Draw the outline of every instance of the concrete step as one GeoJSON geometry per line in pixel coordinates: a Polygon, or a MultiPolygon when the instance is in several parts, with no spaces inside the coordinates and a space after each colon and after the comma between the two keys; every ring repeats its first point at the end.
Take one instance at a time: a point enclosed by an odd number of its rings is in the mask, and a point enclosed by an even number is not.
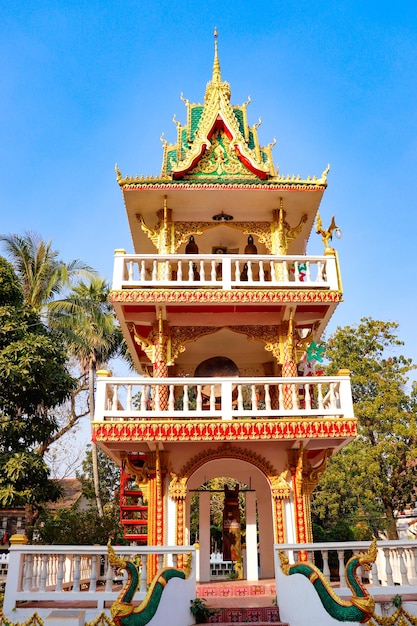
{"type": "Polygon", "coordinates": [[[277,606],[247,607],[238,606],[234,607],[228,606],[229,607],[215,608],[216,614],[210,618],[209,617],[208,623],[224,624],[246,623],[269,624],[274,624],[277,626],[281,623],[279,615],[279,610],[277,606]]]}

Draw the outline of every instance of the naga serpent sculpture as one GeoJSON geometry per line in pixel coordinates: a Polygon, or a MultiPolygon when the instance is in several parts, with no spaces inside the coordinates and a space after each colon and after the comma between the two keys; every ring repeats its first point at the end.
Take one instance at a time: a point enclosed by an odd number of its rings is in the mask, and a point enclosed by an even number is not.
{"type": "Polygon", "coordinates": [[[373,616],[375,604],[374,598],[369,594],[358,578],[356,571],[358,567],[362,567],[366,570],[370,570],[377,555],[376,538],[374,538],[367,553],[358,553],[350,558],[345,567],[345,576],[346,582],[352,593],[351,600],[344,600],[336,594],[320,570],[314,565],[308,562],[300,562],[290,565],[288,558],[283,551],[280,551],[281,568],[284,574],[290,575],[299,573],[308,578],[316,590],[324,608],[330,616],[339,621],[365,623],[373,616]]]}
{"type": "Polygon", "coordinates": [[[114,623],[118,626],[145,626],[154,616],[157,610],[164,589],[170,579],[175,578],[185,579],[189,576],[191,561],[191,555],[187,555],[185,569],[183,570],[169,567],[160,569],[157,573],[150,586],[145,598],[140,605],[136,607],[132,604],[133,598],[138,586],[139,580],[139,575],[137,567],[132,561],[126,560],[121,557],[117,556],[109,541],[108,545],[109,564],[119,570],[125,569],[128,575],[127,582],[118,596],[111,606],[110,610],[114,623]]]}

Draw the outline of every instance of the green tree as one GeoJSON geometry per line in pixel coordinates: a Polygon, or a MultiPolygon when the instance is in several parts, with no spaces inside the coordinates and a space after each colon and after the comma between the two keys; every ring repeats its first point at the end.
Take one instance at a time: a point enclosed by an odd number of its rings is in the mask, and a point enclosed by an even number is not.
{"type": "MultiPolygon", "coordinates": [[[[107,504],[111,503],[118,507],[118,500],[120,484],[120,469],[118,465],[100,449],[98,447],[98,465],[100,485],[100,492],[103,505],[105,509],[107,504]]],[[[90,500],[95,500],[92,450],[90,445],[87,450],[81,468],[82,471],[77,473],[77,477],[80,481],[82,485],[82,492],[85,497],[90,500]]]]}
{"type": "Polygon", "coordinates": [[[106,507],[104,515],[100,516],[95,508],[83,510],[76,505],[69,509],[60,508],[53,512],[47,510],[43,511],[40,518],[42,523],[37,530],[37,543],[57,545],[105,545],[111,537],[112,542],[118,544],[126,544],[123,534],[123,529],[120,523],[118,511],[114,508],[106,507]]]}
{"type": "Polygon", "coordinates": [[[80,278],[92,278],[98,273],[80,260],[73,260],[67,263],[59,259],[59,251],[52,249],[52,242],[45,242],[38,234],[27,232],[22,236],[15,234],[0,236],[7,255],[21,283],[24,297],[27,304],[33,307],[36,311],[41,312],[55,299],[80,278]]]}
{"type": "Polygon", "coordinates": [[[415,367],[411,360],[398,353],[399,347],[403,345],[396,333],[398,324],[363,318],[357,326],[339,327],[327,343],[326,356],[330,363],[325,373],[331,375],[344,368],[350,369],[355,414],[358,419],[358,438],[332,457],[314,495],[312,509],[316,521],[328,528],[336,519],[345,519],[361,529],[361,524],[375,531],[385,529],[389,539],[397,538],[396,517],[408,505],[415,501],[417,477],[416,418],[417,398],[414,385],[409,391],[409,374],[415,367]]]}
{"type": "MultiPolygon", "coordinates": [[[[0,236],[0,240],[19,280],[25,303],[42,316],[42,320],[51,326],[50,319],[52,303],[60,296],[62,297],[78,281],[83,278],[91,280],[98,274],[93,269],[79,260],[73,260],[68,263],[63,262],[59,257],[59,251],[52,249],[52,242],[47,242],[35,233],[26,232],[23,236],[15,234],[0,236]]],[[[58,440],[89,413],[81,399],[84,395],[84,391],[88,382],[84,371],[78,377],[78,384],[66,403],[66,411],[61,410],[61,417],[58,421],[59,427],[51,433],[49,438],[43,439],[41,453],[44,454],[54,442],[58,440]]]]}
{"type": "MultiPolygon", "coordinates": [[[[123,337],[120,329],[116,322],[115,316],[109,300],[109,287],[105,280],[98,278],[94,278],[87,284],[82,281],[76,285],[65,299],[51,303],[49,319],[51,326],[59,332],[64,338],[70,354],[76,358],[82,371],[87,375],[88,383],[88,400],[90,416],[94,417],[95,403],[95,383],[97,369],[106,364],[110,359],[120,355],[123,337]]],[[[103,516],[103,505],[100,490],[100,481],[98,468],[97,449],[94,441],[91,445],[93,468],[93,473],[97,507],[99,514],[103,516]]]]}
{"type": "Polygon", "coordinates": [[[20,284],[11,264],[0,256],[0,493],[0,507],[25,506],[27,528],[29,535],[38,516],[42,503],[57,499],[61,493],[57,483],[49,479],[49,469],[41,456],[44,441],[52,437],[58,426],[54,409],[68,398],[75,385],[75,381],[66,368],[66,353],[58,337],[42,323],[38,313],[25,303],[20,284]]]}

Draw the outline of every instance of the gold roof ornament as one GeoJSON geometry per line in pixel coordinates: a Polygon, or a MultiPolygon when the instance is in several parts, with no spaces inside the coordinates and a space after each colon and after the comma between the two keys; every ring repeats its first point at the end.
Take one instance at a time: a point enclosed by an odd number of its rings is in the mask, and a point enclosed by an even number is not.
{"type": "Polygon", "coordinates": [[[214,56],[211,80],[207,83],[203,103],[192,103],[181,93],[181,99],[186,108],[186,123],[182,123],[174,116],[174,123],[176,127],[176,143],[169,143],[162,133],[161,138],[163,153],[162,167],[160,176],[123,177],[119,169],[116,170],[118,184],[123,188],[141,188],[156,184],[182,186],[228,185],[232,183],[240,185],[262,185],[295,188],[326,189],[328,168],[323,173],[320,178],[308,176],[305,180],[299,176],[281,175],[273,162],[272,148],[277,143],[275,139],[265,146],[261,146],[257,135],[261,120],[250,126],[248,122],[247,107],[250,102],[250,97],[241,105],[230,104],[231,90],[230,84],[222,79],[219,55],[218,32],[216,27],[214,33],[214,56]]]}

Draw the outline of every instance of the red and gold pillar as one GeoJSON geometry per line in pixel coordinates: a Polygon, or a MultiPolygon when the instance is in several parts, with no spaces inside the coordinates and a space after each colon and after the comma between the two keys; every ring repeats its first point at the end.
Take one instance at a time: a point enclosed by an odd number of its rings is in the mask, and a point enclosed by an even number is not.
{"type": "MultiPolygon", "coordinates": [[[[185,528],[186,530],[186,498],[187,492],[186,477],[179,478],[178,476],[174,475],[169,486],[169,497],[176,502],[176,525],[175,529],[176,543],[177,546],[185,545],[186,538],[185,528]]],[[[178,568],[184,568],[184,555],[179,555],[178,560],[178,568]]]]}
{"type": "MultiPolygon", "coordinates": [[[[163,546],[165,538],[165,528],[166,524],[165,515],[164,480],[166,473],[166,454],[160,451],[157,443],[155,451],[148,454],[149,491],[148,512],[148,545],[155,546],[163,546]]],[[[158,560],[156,554],[148,558],[148,582],[152,581],[158,569],[158,560]]]]}
{"type": "Polygon", "coordinates": [[[269,480],[271,484],[271,491],[274,504],[274,543],[286,543],[285,511],[285,504],[284,500],[290,497],[290,486],[286,480],[287,470],[278,476],[270,476],[269,480]]]}
{"type": "MultiPolygon", "coordinates": [[[[301,446],[299,449],[288,451],[290,471],[292,480],[294,501],[294,516],[296,540],[297,543],[305,543],[309,541],[308,530],[311,525],[307,517],[309,517],[309,510],[306,510],[304,493],[303,492],[303,472],[305,460],[305,453],[301,446]]],[[[307,560],[307,554],[304,552],[300,552],[300,560],[307,560]]]]}

